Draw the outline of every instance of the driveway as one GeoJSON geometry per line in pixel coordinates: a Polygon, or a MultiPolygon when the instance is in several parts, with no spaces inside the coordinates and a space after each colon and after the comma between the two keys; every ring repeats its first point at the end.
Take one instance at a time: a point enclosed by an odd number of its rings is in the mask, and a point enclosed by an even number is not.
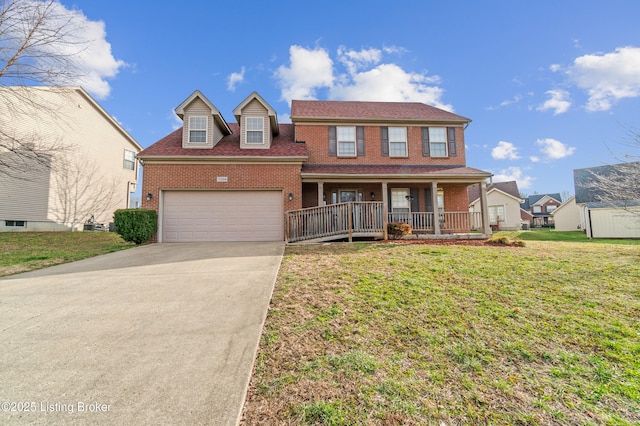
{"type": "Polygon", "coordinates": [[[0,424],[200,424],[235,425],[239,420],[259,340],[284,248],[284,243],[190,243],[186,244],[158,244],[134,248],[81,261],[0,279],[0,424]]]}

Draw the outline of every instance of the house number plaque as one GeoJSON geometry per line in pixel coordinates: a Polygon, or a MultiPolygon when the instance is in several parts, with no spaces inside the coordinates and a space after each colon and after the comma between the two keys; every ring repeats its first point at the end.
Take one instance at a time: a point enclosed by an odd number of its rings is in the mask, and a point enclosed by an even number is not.
{"type": "Polygon", "coordinates": [[[226,176],[217,176],[217,182],[220,183],[224,183],[228,182],[228,177],[226,176]]]}

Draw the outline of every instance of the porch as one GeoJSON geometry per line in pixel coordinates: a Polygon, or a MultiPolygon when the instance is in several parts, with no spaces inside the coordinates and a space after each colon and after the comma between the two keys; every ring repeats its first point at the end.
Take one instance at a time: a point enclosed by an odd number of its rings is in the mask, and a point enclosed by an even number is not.
{"type": "Polygon", "coordinates": [[[417,238],[424,238],[483,239],[489,236],[483,232],[483,217],[481,212],[386,212],[384,202],[368,201],[364,202],[346,202],[285,212],[285,224],[286,240],[290,243],[303,241],[312,242],[317,242],[341,239],[366,238],[387,239],[387,224],[391,222],[408,223],[413,229],[412,233],[417,238]]]}

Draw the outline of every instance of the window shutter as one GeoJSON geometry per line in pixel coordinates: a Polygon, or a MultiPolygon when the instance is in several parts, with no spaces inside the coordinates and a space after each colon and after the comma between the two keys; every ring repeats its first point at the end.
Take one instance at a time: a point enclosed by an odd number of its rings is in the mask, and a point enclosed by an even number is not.
{"type": "Polygon", "coordinates": [[[422,144],[423,156],[430,156],[429,135],[429,128],[427,127],[423,127],[421,128],[422,132],[422,144]]]}
{"type": "Polygon", "coordinates": [[[357,154],[357,156],[364,156],[365,154],[365,150],[364,131],[364,127],[362,126],[357,126],[356,129],[357,154]]]}
{"type": "Polygon", "coordinates": [[[388,131],[388,127],[381,127],[381,148],[382,156],[389,156],[389,142],[388,131]]]}
{"type": "Polygon", "coordinates": [[[412,212],[416,212],[420,211],[419,202],[419,193],[418,188],[410,188],[410,196],[412,197],[411,202],[411,210],[412,212]]]}
{"type": "Polygon", "coordinates": [[[329,126],[328,131],[329,129],[329,155],[332,156],[336,156],[337,154],[337,133],[336,126],[329,126]]]}
{"type": "Polygon", "coordinates": [[[456,150],[456,140],[455,131],[456,131],[455,127],[449,127],[447,128],[448,138],[448,144],[449,156],[455,156],[457,155],[456,150]]]}
{"type": "Polygon", "coordinates": [[[425,195],[426,211],[429,212],[433,212],[434,210],[433,211],[432,195],[431,188],[425,188],[425,195]]]}

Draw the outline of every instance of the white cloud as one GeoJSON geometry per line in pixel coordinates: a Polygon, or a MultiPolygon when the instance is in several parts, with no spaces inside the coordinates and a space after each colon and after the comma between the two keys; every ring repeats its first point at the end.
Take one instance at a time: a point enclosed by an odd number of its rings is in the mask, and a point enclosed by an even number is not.
{"type": "Polygon", "coordinates": [[[243,65],[240,72],[236,72],[232,73],[228,76],[227,83],[227,89],[232,92],[236,90],[235,89],[236,84],[243,82],[245,73],[246,71],[245,67],[243,65]]]}
{"type": "Polygon", "coordinates": [[[325,49],[320,48],[310,49],[306,49],[300,46],[294,45],[289,48],[290,56],[290,64],[288,67],[283,65],[279,67],[275,74],[281,88],[281,98],[289,103],[293,99],[315,99],[317,89],[322,88],[331,87],[334,81],[333,70],[333,62],[325,49]]]}
{"type": "Polygon", "coordinates": [[[550,71],[555,72],[557,72],[561,70],[561,66],[558,64],[553,64],[549,66],[550,71]]]}
{"type": "Polygon", "coordinates": [[[536,142],[537,145],[541,147],[541,151],[550,159],[560,159],[564,158],[573,154],[576,148],[574,147],[570,147],[557,140],[550,138],[546,138],[544,139],[538,139],[536,142]]]}
{"type": "MultiPolygon", "coordinates": [[[[329,99],[367,101],[408,101],[421,102],[452,111],[452,106],[441,102],[444,90],[437,86],[440,81],[439,76],[429,76],[425,73],[410,72],[393,63],[383,63],[384,55],[391,48],[377,49],[373,48],[354,51],[342,46],[337,50],[337,65],[344,67],[344,71],[337,69],[327,50],[320,48],[308,49],[298,46],[290,46],[290,66],[282,66],[274,73],[281,89],[281,98],[289,102],[293,99],[315,99],[318,89],[327,89],[329,99]]],[[[396,52],[401,48],[393,47],[391,51],[396,52]]]]}
{"type": "Polygon", "coordinates": [[[541,159],[537,156],[530,156],[530,161],[534,163],[541,161],[539,160],[541,159]]]}
{"type": "Polygon", "coordinates": [[[500,173],[494,174],[493,179],[492,177],[493,182],[499,182],[516,181],[519,189],[526,189],[531,188],[534,178],[530,176],[526,176],[523,170],[519,167],[509,167],[509,168],[501,170],[500,173]]]}
{"type": "MultiPolygon", "coordinates": [[[[48,7],[48,17],[42,28],[41,38],[55,32],[53,41],[30,47],[31,51],[27,53],[38,68],[47,68],[53,70],[53,77],[44,83],[50,84],[71,85],[79,85],[99,99],[107,98],[111,89],[107,79],[115,77],[120,69],[127,66],[126,62],[114,58],[111,51],[111,45],[106,40],[105,22],[89,20],[79,9],[70,10],[58,2],[49,3],[37,0],[25,0],[23,4],[24,8],[19,9],[26,15],[18,19],[27,20],[32,20],[34,15],[48,7]],[[65,61],[58,61],[53,58],[66,57],[65,61]]],[[[6,28],[16,28],[10,27],[8,23],[6,28]]]]}
{"type": "Polygon", "coordinates": [[[602,54],[594,54],[586,55],[576,58],[568,71],[569,77],[578,87],[587,91],[589,99],[585,108],[589,111],[607,111],[619,100],[625,98],[631,98],[640,96],[640,47],[629,46],[618,48],[613,52],[602,54]]]}
{"type": "Polygon", "coordinates": [[[504,141],[499,141],[498,145],[492,149],[491,154],[494,159],[499,160],[509,159],[510,160],[515,160],[520,158],[517,153],[517,149],[514,144],[504,141]]]}
{"type": "Polygon", "coordinates": [[[542,111],[553,110],[553,115],[558,115],[566,112],[571,106],[571,102],[568,100],[569,96],[569,92],[563,90],[557,89],[559,90],[550,90],[545,93],[551,97],[536,109],[542,111]]]}

